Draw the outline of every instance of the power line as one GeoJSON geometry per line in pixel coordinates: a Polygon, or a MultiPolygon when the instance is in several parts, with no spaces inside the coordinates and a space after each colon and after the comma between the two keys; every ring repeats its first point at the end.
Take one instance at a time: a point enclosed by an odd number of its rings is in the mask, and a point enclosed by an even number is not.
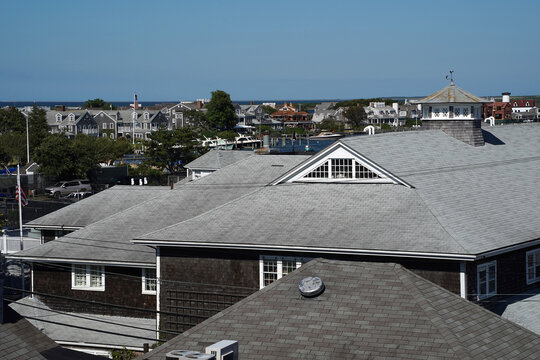
{"type": "MultiPolygon", "coordinates": [[[[58,313],[59,314],[68,316],[87,320],[119,326],[129,328],[140,330],[151,331],[156,331],[156,329],[150,329],[127,324],[123,324],[111,321],[100,319],[92,318],[84,316],[66,312],[38,306],[34,305],[17,302],[17,300],[3,299],[9,302],[17,303],[17,305],[29,307],[50,312],[58,313]]],[[[164,331],[160,330],[160,332],[169,333],[169,334],[178,335],[178,333],[168,331],[164,331]]]]}

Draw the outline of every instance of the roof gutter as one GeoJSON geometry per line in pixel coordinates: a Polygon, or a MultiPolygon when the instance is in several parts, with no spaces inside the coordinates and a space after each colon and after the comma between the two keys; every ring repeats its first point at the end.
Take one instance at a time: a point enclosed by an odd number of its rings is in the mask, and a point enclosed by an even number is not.
{"type": "Polygon", "coordinates": [[[519,250],[540,244],[540,238],[535,240],[510,246],[503,248],[490,251],[486,252],[476,255],[475,261],[476,260],[480,260],[495,256],[506,253],[519,250]]]}
{"type": "Polygon", "coordinates": [[[85,228],[83,227],[85,226],[81,226],[51,225],[27,224],[23,224],[23,228],[31,228],[39,230],[77,230],[85,228]]]}
{"type": "Polygon", "coordinates": [[[155,264],[132,262],[107,261],[105,260],[83,259],[72,259],[58,258],[46,257],[18,256],[14,254],[5,254],[6,259],[13,259],[24,260],[30,262],[53,262],[58,263],[81,264],[89,264],[117,266],[135,267],[146,268],[154,268],[157,266],[155,264]]]}
{"type": "Polygon", "coordinates": [[[136,351],[140,351],[140,352],[144,351],[144,347],[139,347],[119,345],[112,345],[92,343],[67,341],[55,340],[56,343],[63,346],[79,347],[86,348],[90,348],[113,349],[126,349],[136,351]]]}
{"type": "Polygon", "coordinates": [[[353,249],[328,248],[320,247],[284,246],[276,245],[272,246],[268,245],[252,245],[241,244],[219,243],[179,242],[181,241],[160,241],[138,240],[134,239],[132,243],[149,246],[149,245],[166,247],[170,246],[179,247],[192,247],[203,248],[224,249],[247,250],[272,251],[301,252],[312,252],[329,254],[352,255],[383,256],[400,257],[446,260],[474,261],[477,257],[474,255],[442,253],[418,252],[397,251],[377,250],[353,249]]]}

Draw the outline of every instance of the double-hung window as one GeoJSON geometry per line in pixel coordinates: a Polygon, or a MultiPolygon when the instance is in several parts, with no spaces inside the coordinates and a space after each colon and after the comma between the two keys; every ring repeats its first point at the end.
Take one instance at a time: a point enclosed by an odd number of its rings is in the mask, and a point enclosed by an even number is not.
{"type": "Polygon", "coordinates": [[[72,265],[72,289],[80,290],[105,291],[105,275],[103,266],[95,265],[89,265],[82,264],[78,265],[72,265]]]}
{"type": "Polygon", "coordinates": [[[272,256],[260,256],[260,288],[262,288],[290,273],[300,267],[305,262],[309,261],[309,259],[301,258],[290,257],[272,256]]]}
{"type": "Polygon", "coordinates": [[[145,294],[156,294],[157,285],[156,270],[154,269],[142,269],[142,293],[145,294]]]}
{"type": "Polygon", "coordinates": [[[527,281],[527,285],[535,282],[540,281],[540,249],[535,249],[526,253],[526,265],[527,281]]]}
{"type": "Polygon", "coordinates": [[[497,274],[496,267],[496,261],[492,261],[490,262],[481,264],[477,266],[477,296],[478,300],[479,300],[495,295],[497,291],[497,283],[496,278],[497,274]]]}

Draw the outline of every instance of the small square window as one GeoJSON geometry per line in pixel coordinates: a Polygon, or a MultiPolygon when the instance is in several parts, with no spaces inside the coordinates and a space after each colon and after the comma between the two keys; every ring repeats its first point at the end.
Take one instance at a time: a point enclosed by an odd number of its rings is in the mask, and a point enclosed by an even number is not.
{"type": "Polygon", "coordinates": [[[260,289],[283,277],[300,267],[304,263],[311,259],[289,257],[271,256],[260,256],[260,289]]]}
{"type": "Polygon", "coordinates": [[[535,249],[526,253],[526,261],[527,285],[535,282],[540,281],[540,249],[535,249]]]}
{"type": "Polygon", "coordinates": [[[142,269],[142,293],[145,294],[154,294],[155,296],[157,289],[157,283],[156,270],[154,269],[142,269]]]}
{"type": "Polygon", "coordinates": [[[72,289],[77,290],[105,291],[105,275],[103,266],[95,265],[72,265],[72,289]]]}

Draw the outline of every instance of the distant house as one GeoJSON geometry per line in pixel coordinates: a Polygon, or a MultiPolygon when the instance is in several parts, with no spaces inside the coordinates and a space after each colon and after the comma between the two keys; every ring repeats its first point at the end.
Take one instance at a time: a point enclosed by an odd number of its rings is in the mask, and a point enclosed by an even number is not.
{"type": "Polygon", "coordinates": [[[333,109],[335,104],[332,102],[324,102],[315,106],[314,113],[312,119],[313,123],[319,123],[326,119],[342,122],[346,120],[343,115],[343,108],[333,109]]]}
{"type": "Polygon", "coordinates": [[[519,100],[512,100],[511,102],[512,106],[512,110],[514,113],[517,112],[523,112],[530,111],[534,106],[535,108],[535,101],[531,99],[521,99],[519,100]]]}
{"type": "Polygon", "coordinates": [[[531,359],[540,357],[540,336],[466,301],[394,263],[383,263],[314,259],[297,270],[169,341],[142,357],[146,359],[164,359],[169,352],[182,349],[205,353],[208,346],[226,339],[238,341],[237,359],[423,359],[489,359],[494,358],[531,359]],[[314,277],[322,280],[322,293],[310,297],[300,294],[299,283],[314,277]]]}
{"type": "Polygon", "coordinates": [[[290,103],[289,105],[285,102],[283,106],[278,109],[277,111],[270,115],[272,119],[283,122],[283,126],[290,127],[300,127],[311,128],[313,123],[309,118],[309,114],[304,111],[299,111],[290,103]]]}
{"type": "Polygon", "coordinates": [[[63,133],[72,138],[79,133],[83,133],[89,135],[98,136],[99,133],[97,124],[94,120],[92,115],[89,111],[83,110],[69,110],[65,111],[47,111],[46,114],[47,122],[51,129],[50,133],[63,133]]]}
{"type": "Polygon", "coordinates": [[[406,113],[401,114],[400,115],[397,102],[394,106],[388,106],[383,102],[370,102],[369,106],[363,108],[367,117],[367,123],[379,125],[384,124],[395,126],[399,126],[404,124],[406,117],[406,113]]]}

